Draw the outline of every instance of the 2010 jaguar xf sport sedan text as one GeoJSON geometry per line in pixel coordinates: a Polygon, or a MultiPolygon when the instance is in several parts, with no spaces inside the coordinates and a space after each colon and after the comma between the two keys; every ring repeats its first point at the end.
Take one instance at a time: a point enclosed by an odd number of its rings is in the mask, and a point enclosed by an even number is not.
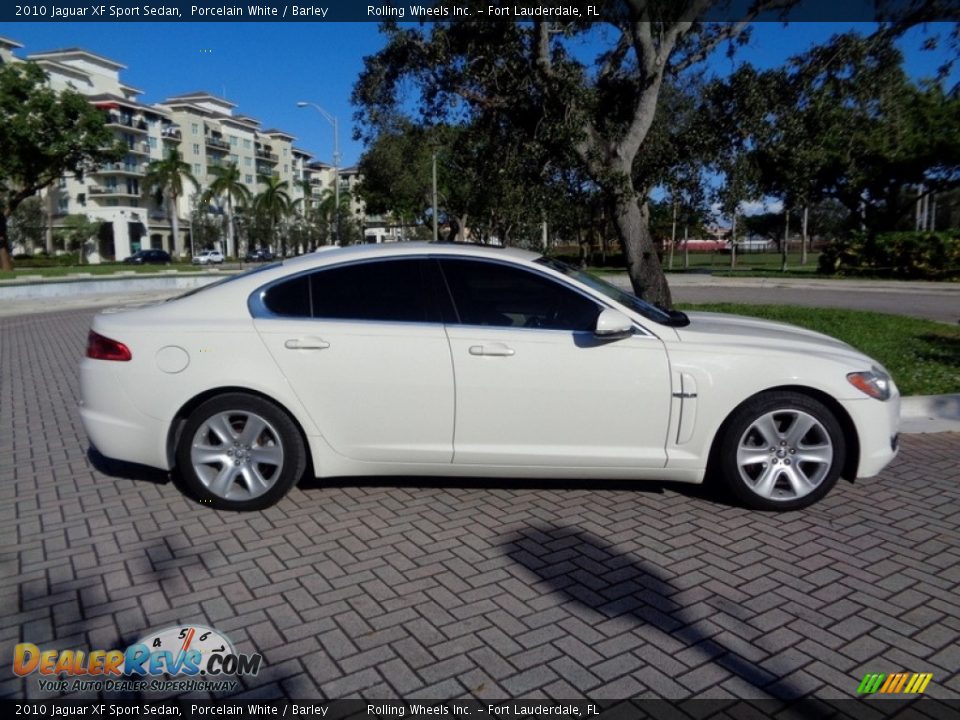
{"type": "Polygon", "coordinates": [[[271,264],[152,307],[101,313],[94,318],[82,371],[82,420],[92,443],[104,456],[176,471],[191,494],[224,509],[261,509],[278,501],[308,469],[317,477],[383,475],[702,481],[710,468],[744,504],[761,509],[798,509],[823,497],[839,478],[875,476],[896,454],[900,396],[890,376],[874,361],[839,340],[792,326],[728,315],[667,312],[557,260],[523,251],[451,244],[403,243],[335,249],[271,264]]]}

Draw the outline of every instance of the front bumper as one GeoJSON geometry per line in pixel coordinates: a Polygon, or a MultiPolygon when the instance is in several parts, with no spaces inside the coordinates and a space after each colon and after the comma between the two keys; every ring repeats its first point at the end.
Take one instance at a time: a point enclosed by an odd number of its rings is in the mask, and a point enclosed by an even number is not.
{"type": "Polygon", "coordinates": [[[856,477],[867,478],[875,476],[895,458],[899,450],[900,394],[896,394],[884,402],[869,398],[843,401],[843,405],[854,423],[858,436],[860,448],[860,454],[856,477]]]}

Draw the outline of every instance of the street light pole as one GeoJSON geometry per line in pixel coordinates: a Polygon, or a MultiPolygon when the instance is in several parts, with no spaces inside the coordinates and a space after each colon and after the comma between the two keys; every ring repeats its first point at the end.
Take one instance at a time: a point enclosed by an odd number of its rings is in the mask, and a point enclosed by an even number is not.
{"type": "Polygon", "coordinates": [[[341,239],[340,216],[340,206],[339,197],[340,193],[339,172],[339,168],[341,157],[339,149],[339,141],[338,118],[327,111],[315,103],[304,101],[300,101],[295,104],[300,108],[309,107],[314,108],[320,115],[332,125],[334,133],[334,152],[333,156],[334,172],[334,187],[336,222],[336,244],[339,245],[341,239]]]}

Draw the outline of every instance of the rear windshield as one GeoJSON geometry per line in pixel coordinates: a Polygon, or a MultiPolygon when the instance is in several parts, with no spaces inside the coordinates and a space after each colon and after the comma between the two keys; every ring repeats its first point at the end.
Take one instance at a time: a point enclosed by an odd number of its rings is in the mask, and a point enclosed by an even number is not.
{"type": "Polygon", "coordinates": [[[203,291],[226,284],[239,279],[248,277],[251,275],[275,268],[281,265],[283,262],[276,262],[261,266],[220,279],[213,282],[190,290],[185,293],[169,298],[167,302],[173,301],[195,295],[203,291]]]}

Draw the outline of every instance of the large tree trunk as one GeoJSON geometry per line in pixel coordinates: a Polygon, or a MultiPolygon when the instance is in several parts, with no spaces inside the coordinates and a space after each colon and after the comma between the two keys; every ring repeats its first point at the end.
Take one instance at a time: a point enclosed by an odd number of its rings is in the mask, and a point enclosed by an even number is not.
{"type": "Polygon", "coordinates": [[[634,292],[640,298],[668,308],[672,307],[671,294],[657,254],[649,228],[649,206],[645,200],[640,204],[635,197],[626,194],[611,207],[612,214],[618,237],[624,250],[627,268],[634,292]]]}
{"type": "Polygon", "coordinates": [[[5,271],[13,271],[13,263],[10,251],[9,241],[7,227],[7,217],[4,213],[0,212],[0,270],[5,271]]]}

